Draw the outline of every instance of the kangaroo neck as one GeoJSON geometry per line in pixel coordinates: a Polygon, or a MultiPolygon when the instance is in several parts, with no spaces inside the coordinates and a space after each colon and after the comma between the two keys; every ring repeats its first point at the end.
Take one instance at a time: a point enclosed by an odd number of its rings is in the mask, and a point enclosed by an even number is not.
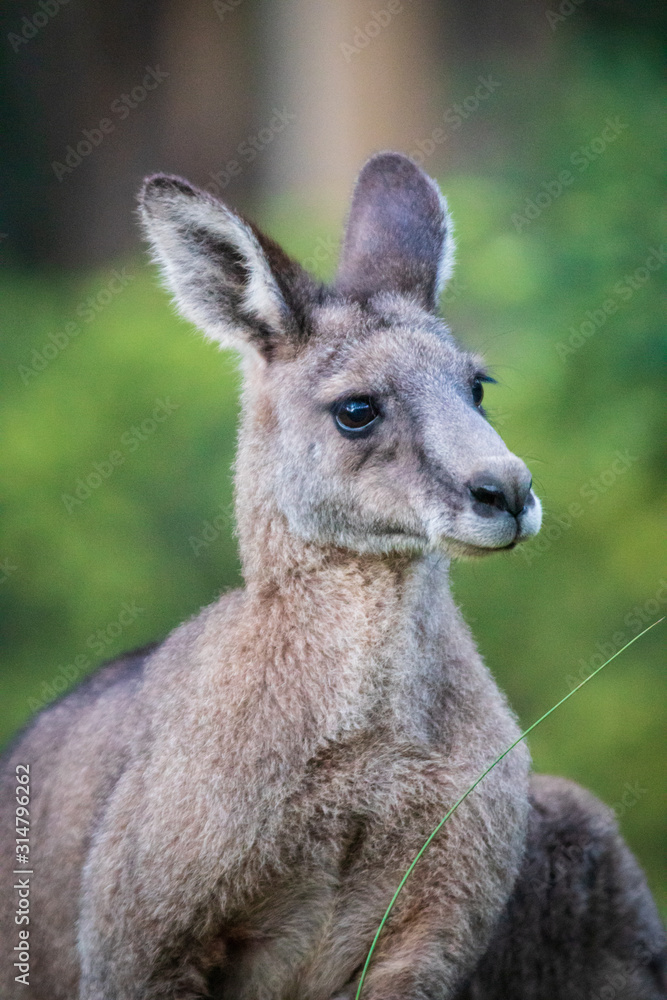
{"type": "Polygon", "coordinates": [[[260,520],[255,517],[251,534],[240,518],[239,529],[242,563],[248,596],[253,602],[280,601],[289,616],[296,615],[301,625],[317,613],[326,615],[333,635],[341,628],[348,638],[365,622],[364,632],[370,631],[378,642],[400,632],[425,602],[450,601],[447,558],[438,554],[357,552],[338,546],[313,543],[299,539],[290,532],[282,514],[274,509],[270,516],[260,520]]]}
{"type": "MultiPolygon", "coordinates": [[[[447,561],[442,555],[364,554],[302,543],[281,531],[277,515],[262,534],[264,552],[273,558],[246,562],[246,606],[257,631],[263,662],[268,663],[272,697],[289,697],[288,717],[294,718],[304,711],[329,733],[366,725],[369,718],[381,716],[405,732],[417,726],[424,735],[431,724],[429,720],[442,701],[441,692],[446,679],[443,664],[449,652],[469,643],[469,634],[450,596],[447,561]]],[[[467,654],[475,656],[474,645],[467,654]]]]}

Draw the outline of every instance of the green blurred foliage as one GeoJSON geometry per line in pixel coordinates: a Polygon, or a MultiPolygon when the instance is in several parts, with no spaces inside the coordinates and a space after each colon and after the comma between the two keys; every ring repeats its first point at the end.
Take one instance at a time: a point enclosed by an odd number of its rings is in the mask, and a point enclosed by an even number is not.
{"type": "MultiPolygon", "coordinates": [[[[458,269],[442,309],[461,341],[483,352],[500,384],[487,390],[490,417],[512,449],[529,461],[545,509],[544,528],[538,539],[510,555],[453,567],[454,589],[486,658],[526,726],[611,653],[663,612],[667,599],[659,479],[661,448],[661,298],[665,269],[638,271],[661,245],[658,57],[652,42],[606,46],[595,36],[564,43],[555,62],[529,82],[510,64],[496,67],[503,87],[480,115],[497,116],[505,123],[506,139],[459,174],[440,178],[458,227],[458,269]],[[559,196],[537,198],[564,171],[573,175],[559,196]],[[597,141],[610,118],[624,125],[614,139],[597,141]],[[544,207],[523,225],[527,200],[544,207]],[[610,299],[617,308],[607,316],[602,305],[610,299]]],[[[116,294],[107,293],[114,268],[81,277],[14,274],[1,278],[0,319],[3,376],[0,605],[3,623],[0,743],[36,708],[105,658],[161,636],[239,580],[232,521],[232,463],[239,388],[234,359],[203,341],[176,317],[145,260],[119,263],[131,280],[116,294]],[[99,463],[108,476],[69,512],[63,500],[99,463]],[[174,411],[162,422],[150,423],[157,400],[168,400],[174,411]],[[62,349],[46,346],[58,339],[71,321],[79,330],[62,349]],[[124,603],[136,606],[130,624],[118,624],[124,603]],[[113,450],[123,457],[116,467],[108,461],[113,450]]],[[[661,866],[664,707],[663,624],[644,637],[532,735],[531,746],[536,769],[571,776],[612,804],[620,803],[628,785],[636,791],[618,810],[623,832],[647,869],[654,891],[666,901],[661,866]]],[[[339,239],[299,204],[282,200],[263,206],[257,220],[301,259],[319,256],[318,273],[328,277],[336,265],[330,242],[339,239]]]]}

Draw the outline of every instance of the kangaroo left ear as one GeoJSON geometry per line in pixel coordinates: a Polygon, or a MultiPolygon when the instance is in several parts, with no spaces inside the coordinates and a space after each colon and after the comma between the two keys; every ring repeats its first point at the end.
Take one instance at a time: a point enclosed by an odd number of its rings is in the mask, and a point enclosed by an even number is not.
{"type": "Polygon", "coordinates": [[[387,152],[372,157],[362,169],[354,191],[336,282],[337,290],[355,297],[368,297],[380,291],[391,291],[417,298],[420,305],[434,312],[441,291],[452,270],[454,249],[451,222],[446,202],[436,183],[411,160],[402,154],[387,152]]]}
{"type": "Polygon", "coordinates": [[[302,268],[282,251],[280,247],[241,217],[214,198],[177,177],[157,175],[147,179],[140,195],[140,212],[144,228],[180,312],[223,347],[252,348],[269,360],[282,349],[292,347],[307,335],[308,320],[307,304],[314,295],[314,283],[302,268]]]}

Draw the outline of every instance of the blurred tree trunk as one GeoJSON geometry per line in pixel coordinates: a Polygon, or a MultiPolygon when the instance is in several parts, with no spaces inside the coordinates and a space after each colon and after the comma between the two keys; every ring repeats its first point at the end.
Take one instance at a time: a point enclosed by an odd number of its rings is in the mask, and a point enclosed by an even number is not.
{"type": "Polygon", "coordinates": [[[62,6],[45,24],[39,24],[32,38],[30,23],[36,11],[24,4],[25,20],[17,10],[5,14],[4,36],[12,32],[15,44],[4,48],[8,92],[6,110],[10,117],[6,139],[9,145],[7,225],[12,248],[25,262],[64,265],[95,263],[127,244],[127,205],[129,176],[141,115],[129,116],[127,122],[114,121],[114,131],[103,135],[97,147],[77,163],[78,153],[68,154],[66,147],[88,142],[82,130],[87,129],[97,140],[101,118],[118,119],[109,112],[111,102],[141,82],[145,63],[153,61],[153,38],[159,6],[155,4],[136,5],[124,0],[105,5],[101,0],[87,0],[86,4],[62,6]],[[66,170],[57,177],[52,163],[62,163],[66,170]]]}
{"type": "MultiPolygon", "coordinates": [[[[207,170],[223,162],[245,132],[254,94],[251,49],[245,36],[248,19],[242,8],[221,19],[212,3],[182,4],[172,0],[152,0],[137,5],[130,0],[88,0],[61,6],[51,17],[41,16],[30,26],[38,6],[4,12],[2,58],[3,96],[3,209],[0,230],[8,234],[1,246],[4,256],[27,263],[78,267],[98,264],[137,245],[137,229],[133,211],[136,192],[144,173],[161,169],[186,172],[205,183],[207,170]],[[105,118],[112,128],[103,132],[100,124],[105,118]],[[148,72],[149,89],[142,87],[148,72]]],[[[239,180],[239,187],[250,182],[251,174],[239,180]]]]}
{"type": "MultiPolygon", "coordinates": [[[[433,130],[443,131],[443,113],[457,101],[473,93],[481,73],[489,73],[500,54],[525,62],[527,68],[539,63],[554,40],[545,14],[546,0],[513,0],[499,5],[495,0],[453,0],[437,3],[423,0],[340,0],[335,4],[315,0],[294,0],[290,3],[266,2],[263,27],[273,96],[295,116],[289,143],[282,144],[266,165],[270,190],[295,190],[304,201],[317,200],[339,218],[347,201],[351,180],[369,154],[385,148],[395,148],[417,157],[434,174],[460,159],[453,139],[432,141],[433,130]]],[[[482,122],[472,121],[465,138],[466,148],[474,147],[482,122]]]]}
{"type": "MultiPolygon", "coordinates": [[[[456,132],[433,144],[431,137],[449,107],[473,94],[480,77],[518,61],[526,73],[526,87],[557,50],[555,40],[569,30],[547,18],[561,9],[560,0],[292,0],[143,0],[42,0],[43,4],[3,5],[0,53],[0,106],[4,121],[0,137],[0,255],[7,261],[77,267],[98,264],[139,245],[133,214],[134,196],[143,175],[156,169],[179,172],[244,207],[261,185],[264,192],[293,191],[339,221],[346,205],[351,179],[370,152],[389,147],[424,156],[426,168],[434,173],[490,156],[505,139],[494,125],[492,101],[456,132]],[[153,90],[141,91],[148,67],[164,76],[153,90]],[[103,119],[113,127],[100,136],[103,119]]],[[[655,0],[634,7],[626,0],[589,0],[573,8],[572,21],[664,23],[664,7],[655,0]]]]}
{"type": "Polygon", "coordinates": [[[271,76],[274,82],[271,97],[295,116],[289,142],[283,143],[267,164],[267,178],[271,189],[298,191],[301,197],[316,200],[339,216],[344,209],[352,180],[369,153],[387,148],[410,149],[413,142],[432,128],[441,82],[441,68],[438,62],[438,6],[425,0],[341,0],[335,3],[295,0],[291,3],[266,3],[263,28],[271,76]]]}
{"type": "Polygon", "coordinates": [[[561,0],[506,0],[502,3],[492,0],[460,0],[442,5],[447,24],[447,32],[459,60],[474,59],[486,59],[503,52],[508,57],[521,59],[527,68],[536,62],[550,45],[553,33],[545,12],[550,7],[557,11],[561,0]]]}

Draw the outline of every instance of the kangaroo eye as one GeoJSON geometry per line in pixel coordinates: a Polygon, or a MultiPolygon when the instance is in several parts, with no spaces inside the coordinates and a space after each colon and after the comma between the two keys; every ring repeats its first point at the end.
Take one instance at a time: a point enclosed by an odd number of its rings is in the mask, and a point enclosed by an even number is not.
{"type": "Polygon", "coordinates": [[[487,375],[481,374],[475,377],[472,383],[472,394],[473,402],[476,407],[480,406],[482,402],[484,394],[484,388],[483,383],[495,383],[495,379],[487,375]]]}
{"type": "Polygon", "coordinates": [[[334,420],[338,429],[344,434],[350,436],[359,436],[368,431],[379,416],[379,409],[371,397],[357,397],[343,400],[335,404],[333,411],[334,420]]]}

